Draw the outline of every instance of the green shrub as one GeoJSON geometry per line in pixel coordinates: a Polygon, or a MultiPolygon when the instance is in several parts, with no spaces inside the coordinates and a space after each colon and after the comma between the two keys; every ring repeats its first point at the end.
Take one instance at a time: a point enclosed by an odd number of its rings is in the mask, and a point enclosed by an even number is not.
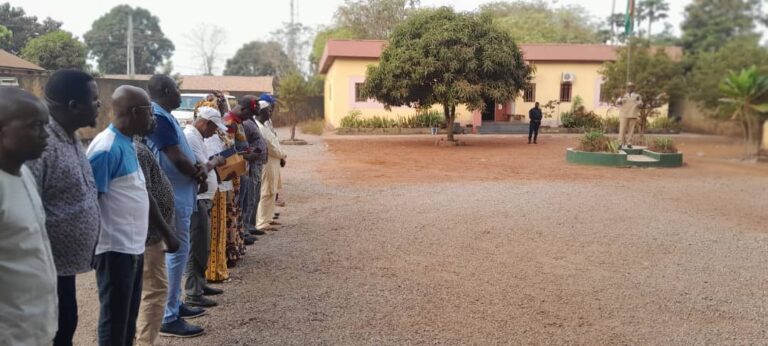
{"type": "Polygon", "coordinates": [[[658,137],[653,139],[649,149],[652,151],[662,153],[677,153],[678,151],[672,139],[667,137],[658,137]]]}
{"type": "Polygon", "coordinates": [[[607,117],[602,119],[602,128],[603,128],[605,132],[618,132],[619,127],[620,123],[619,118],[614,116],[615,117],[607,117]]]}
{"type": "Polygon", "coordinates": [[[357,128],[362,127],[362,120],[361,118],[362,112],[358,110],[351,110],[346,116],[341,119],[340,124],[340,128],[357,128]]]}
{"type": "Polygon", "coordinates": [[[581,137],[579,145],[579,150],[589,152],[605,152],[614,153],[618,152],[618,144],[616,141],[605,135],[604,131],[588,131],[581,137]]]}
{"type": "Polygon", "coordinates": [[[311,120],[305,121],[299,124],[299,128],[300,128],[302,133],[307,134],[318,135],[322,135],[325,127],[324,119],[315,119],[311,120]]]}
{"type": "Polygon", "coordinates": [[[657,129],[664,129],[679,130],[681,125],[673,118],[665,117],[657,117],[650,122],[649,127],[657,129]]]}
{"type": "Polygon", "coordinates": [[[566,128],[574,128],[597,129],[603,128],[603,124],[601,118],[593,111],[588,111],[582,106],[574,110],[567,112],[561,114],[561,118],[562,126],[566,128]]]}
{"type": "Polygon", "coordinates": [[[341,119],[340,128],[428,128],[434,126],[439,126],[445,122],[445,118],[442,113],[435,111],[430,111],[418,112],[415,114],[394,119],[387,116],[375,116],[365,119],[361,117],[362,113],[359,110],[349,111],[349,114],[341,119]]]}

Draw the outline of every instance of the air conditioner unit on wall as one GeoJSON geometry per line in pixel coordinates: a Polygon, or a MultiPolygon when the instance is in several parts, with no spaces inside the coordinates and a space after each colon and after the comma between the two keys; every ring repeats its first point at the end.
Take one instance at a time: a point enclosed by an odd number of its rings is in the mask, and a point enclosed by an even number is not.
{"type": "Polygon", "coordinates": [[[563,73],[562,74],[562,82],[566,82],[573,83],[575,80],[575,73],[565,72],[563,73]]]}

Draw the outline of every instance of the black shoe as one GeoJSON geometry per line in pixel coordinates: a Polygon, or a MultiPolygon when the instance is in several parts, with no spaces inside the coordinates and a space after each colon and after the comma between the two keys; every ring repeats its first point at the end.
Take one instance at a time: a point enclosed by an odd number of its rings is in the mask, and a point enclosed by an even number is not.
{"type": "Polygon", "coordinates": [[[211,296],[223,294],[224,291],[221,289],[216,288],[208,286],[204,286],[203,289],[203,295],[206,296],[211,296]]]}
{"type": "Polygon", "coordinates": [[[199,336],[204,334],[204,329],[198,326],[192,325],[187,323],[184,319],[180,318],[175,321],[168,323],[163,323],[160,330],[160,335],[163,336],[172,337],[189,338],[199,336]]]}
{"type": "Polygon", "coordinates": [[[253,245],[254,243],[258,238],[255,237],[251,235],[245,235],[243,238],[244,244],[247,245],[253,245]]]}
{"type": "Polygon", "coordinates": [[[210,299],[203,297],[205,296],[193,297],[187,296],[185,300],[185,304],[195,306],[207,308],[212,307],[214,307],[218,305],[216,302],[210,299]]]}
{"type": "Polygon", "coordinates": [[[280,213],[274,213],[273,219],[279,219],[280,215],[280,213]]]}
{"type": "Polygon", "coordinates": [[[179,317],[187,319],[192,319],[203,316],[207,314],[206,310],[202,308],[190,306],[182,303],[179,309],[179,317]]]}
{"type": "Polygon", "coordinates": [[[267,234],[263,231],[258,229],[254,229],[248,232],[252,235],[262,235],[267,234]]]}

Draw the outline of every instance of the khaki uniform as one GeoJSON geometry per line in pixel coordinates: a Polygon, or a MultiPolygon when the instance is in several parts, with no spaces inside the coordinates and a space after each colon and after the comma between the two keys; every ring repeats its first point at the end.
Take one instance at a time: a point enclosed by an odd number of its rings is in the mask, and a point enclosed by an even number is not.
{"type": "Polygon", "coordinates": [[[638,120],[639,107],[642,106],[642,101],[640,95],[635,92],[630,93],[625,93],[617,102],[620,106],[619,121],[620,119],[619,134],[619,140],[622,145],[626,145],[628,142],[631,143],[634,132],[634,130],[638,120]]]}
{"type": "Polygon", "coordinates": [[[276,195],[278,191],[280,183],[280,160],[288,158],[282,150],[276,134],[267,126],[257,121],[262,137],[266,144],[268,156],[267,162],[263,167],[261,177],[261,187],[260,200],[257,213],[257,222],[256,229],[269,228],[275,209],[276,195]]]}

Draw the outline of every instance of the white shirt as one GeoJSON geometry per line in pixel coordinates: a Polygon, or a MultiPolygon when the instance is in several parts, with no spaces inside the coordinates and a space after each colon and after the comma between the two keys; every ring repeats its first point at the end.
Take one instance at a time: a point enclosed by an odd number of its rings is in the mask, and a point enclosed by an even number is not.
{"type": "Polygon", "coordinates": [[[97,135],[88,147],[86,154],[91,165],[97,189],[102,221],[102,228],[95,251],[96,255],[108,252],[116,252],[131,255],[139,255],[144,253],[149,223],[149,199],[144,175],[139,164],[135,147],[132,139],[120,133],[117,129],[111,125],[97,135]]]}
{"type": "MultiPolygon", "coordinates": [[[[218,135],[215,135],[211,137],[204,140],[206,148],[211,155],[215,155],[227,149],[224,143],[218,135]]],[[[233,190],[233,185],[231,181],[223,181],[218,184],[218,190],[224,192],[233,190]]]]}
{"type": "Polygon", "coordinates": [[[54,337],[58,326],[57,277],[49,240],[45,227],[45,215],[42,203],[37,190],[34,178],[25,165],[21,167],[21,178],[0,170],[0,285],[2,292],[0,296],[0,345],[49,345],[54,337]]]}
{"type": "MultiPolygon", "coordinates": [[[[202,135],[192,124],[188,124],[184,129],[184,133],[188,143],[195,157],[197,162],[204,165],[208,163],[209,154],[202,135]]],[[[215,169],[207,172],[207,181],[206,181],[208,188],[206,192],[197,195],[197,200],[207,199],[212,200],[218,187],[218,181],[215,169]]]]}

